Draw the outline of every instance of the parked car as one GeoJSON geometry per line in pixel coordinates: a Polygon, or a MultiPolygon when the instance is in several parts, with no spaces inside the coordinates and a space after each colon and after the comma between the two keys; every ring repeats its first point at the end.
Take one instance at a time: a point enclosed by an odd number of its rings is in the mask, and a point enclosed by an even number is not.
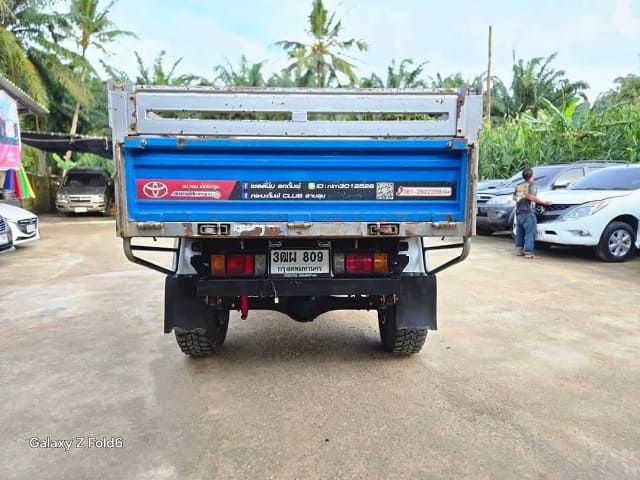
{"type": "Polygon", "coordinates": [[[554,245],[582,246],[593,247],[600,260],[611,262],[621,262],[630,259],[640,245],[639,225],[640,221],[640,165],[602,169],[575,183],[566,191],[546,192],[541,195],[542,199],[553,202],[551,206],[536,206],[538,222],[536,241],[554,245]]]}
{"type": "Polygon", "coordinates": [[[69,170],[64,177],[58,189],[56,197],[56,209],[60,214],[83,213],[97,212],[109,217],[114,198],[114,186],[113,181],[106,170],[101,168],[89,168],[77,167],[69,170]]]}
{"type": "Polygon", "coordinates": [[[14,247],[40,239],[38,217],[28,210],[5,203],[0,202],[0,216],[3,217],[9,228],[14,247]]]}
{"type": "MultiPolygon", "coordinates": [[[[476,196],[477,206],[476,229],[479,234],[489,235],[494,232],[499,231],[511,230],[514,222],[515,212],[515,204],[513,197],[515,186],[522,181],[522,172],[519,172],[499,186],[493,189],[478,190],[476,196]]],[[[545,191],[561,189],[565,189],[574,182],[597,170],[610,166],[623,165],[625,162],[607,161],[588,161],[568,164],[558,164],[534,167],[537,188],[539,194],[545,191]]]]}
{"type": "Polygon", "coordinates": [[[503,179],[491,179],[487,180],[478,180],[476,190],[478,191],[491,190],[496,188],[502,185],[509,180],[503,179]]]}
{"type": "Polygon", "coordinates": [[[8,224],[4,218],[0,215],[0,253],[5,253],[14,249],[13,244],[11,232],[8,224]]]}

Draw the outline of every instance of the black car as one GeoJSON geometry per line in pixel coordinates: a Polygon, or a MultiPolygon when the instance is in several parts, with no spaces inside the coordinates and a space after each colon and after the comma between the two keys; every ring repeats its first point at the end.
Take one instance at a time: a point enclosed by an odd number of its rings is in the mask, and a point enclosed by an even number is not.
{"type": "MultiPolygon", "coordinates": [[[[515,215],[515,204],[513,197],[515,186],[523,181],[522,170],[499,186],[491,189],[479,190],[476,196],[477,207],[476,228],[478,234],[488,235],[494,232],[511,230],[515,215]]],[[[620,166],[626,162],[612,161],[585,161],[568,164],[558,164],[534,167],[538,192],[568,188],[571,184],[596,170],[611,166],[620,166]]]]}

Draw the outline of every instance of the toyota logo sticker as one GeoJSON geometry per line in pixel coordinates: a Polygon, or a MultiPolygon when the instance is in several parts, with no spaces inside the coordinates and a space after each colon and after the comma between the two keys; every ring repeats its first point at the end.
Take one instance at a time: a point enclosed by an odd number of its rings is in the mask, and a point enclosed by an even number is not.
{"type": "Polygon", "coordinates": [[[164,183],[155,181],[147,182],[143,187],[143,191],[146,197],[156,199],[165,197],[168,193],[168,187],[164,183]]]}
{"type": "Polygon", "coordinates": [[[234,180],[212,180],[190,179],[136,179],[136,186],[137,198],[146,201],[216,201],[229,199],[237,182],[234,180]]]}

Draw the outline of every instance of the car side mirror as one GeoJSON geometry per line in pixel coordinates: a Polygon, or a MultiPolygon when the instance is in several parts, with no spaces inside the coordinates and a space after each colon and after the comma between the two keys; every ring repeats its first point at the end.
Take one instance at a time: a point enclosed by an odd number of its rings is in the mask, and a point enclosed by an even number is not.
{"type": "Polygon", "coordinates": [[[566,180],[562,180],[564,181],[559,181],[554,183],[553,185],[553,189],[563,189],[567,188],[570,184],[570,182],[566,180]]]}

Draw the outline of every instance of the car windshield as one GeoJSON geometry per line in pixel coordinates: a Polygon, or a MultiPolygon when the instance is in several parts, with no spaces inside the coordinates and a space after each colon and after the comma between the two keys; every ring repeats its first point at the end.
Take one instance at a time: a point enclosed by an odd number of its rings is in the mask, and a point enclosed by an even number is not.
{"type": "Polygon", "coordinates": [[[72,173],[68,174],[64,181],[63,186],[82,186],[101,187],[105,185],[104,179],[101,175],[97,174],[83,173],[72,173]]]}
{"type": "Polygon", "coordinates": [[[572,190],[633,190],[640,189],[640,168],[606,168],[595,172],[578,181],[568,188],[572,190]]]}
{"type": "MultiPolygon", "coordinates": [[[[541,166],[539,167],[534,167],[534,173],[536,177],[535,183],[539,185],[546,186],[555,176],[559,172],[565,167],[561,166],[541,166]]],[[[505,181],[505,186],[514,186],[519,183],[523,181],[522,174],[522,170],[509,179],[505,181]]]]}

